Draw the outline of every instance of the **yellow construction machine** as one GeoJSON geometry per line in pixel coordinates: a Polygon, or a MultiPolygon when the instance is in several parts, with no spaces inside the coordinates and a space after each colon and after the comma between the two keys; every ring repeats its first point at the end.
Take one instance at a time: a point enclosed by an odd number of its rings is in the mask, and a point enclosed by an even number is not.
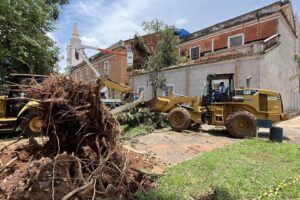
{"type": "Polygon", "coordinates": [[[0,133],[9,133],[17,131],[19,129],[28,136],[29,136],[41,133],[42,123],[43,123],[39,114],[36,109],[40,104],[36,101],[27,97],[25,90],[31,85],[41,83],[47,76],[40,75],[24,74],[11,74],[2,80],[1,79],[0,98],[0,133]]]}
{"type": "Polygon", "coordinates": [[[252,137],[256,135],[258,123],[273,124],[287,119],[287,115],[283,113],[283,108],[282,99],[280,93],[273,91],[261,89],[235,89],[234,84],[234,74],[209,74],[207,78],[205,89],[202,97],[191,97],[170,95],[165,97],[157,97],[155,107],[157,111],[169,113],[168,116],[169,123],[173,130],[180,131],[188,128],[192,123],[203,124],[203,123],[218,126],[225,126],[231,135],[237,138],[252,137]]]}
{"type": "MultiPolygon", "coordinates": [[[[7,133],[16,132],[17,130],[21,130],[25,136],[33,136],[41,134],[43,123],[41,113],[36,109],[40,106],[39,100],[35,100],[27,97],[25,90],[30,86],[41,82],[49,76],[26,74],[11,74],[0,81],[0,133],[7,133]]],[[[107,77],[100,75],[97,70],[93,67],[84,53],[84,48],[92,49],[112,54],[126,57],[128,66],[131,66],[133,61],[133,54],[131,49],[127,49],[126,53],[102,49],[101,49],[83,45],[76,49],[75,57],[82,56],[85,61],[91,69],[95,72],[96,76],[102,84],[101,85],[113,90],[120,92],[123,96],[123,100],[102,99],[107,106],[112,108],[121,104],[125,101],[127,102],[137,98],[134,93],[134,90],[130,87],[120,83],[111,80],[107,77]]]]}
{"type": "Polygon", "coordinates": [[[126,49],[126,53],[112,50],[104,49],[99,48],[85,45],[81,45],[75,49],[75,58],[78,59],[81,57],[90,69],[94,72],[95,76],[95,80],[99,80],[101,82],[101,86],[103,87],[107,87],[107,89],[113,90],[119,92],[121,98],[115,99],[111,99],[106,97],[102,94],[101,93],[102,100],[108,108],[112,109],[125,103],[127,103],[135,100],[139,98],[138,97],[136,93],[135,95],[134,89],[128,86],[118,82],[112,80],[107,76],[100,74],[99,72],[90,62],[84,51],[86,49],[99,51],[103,53],[108,54],[124,57],[126,58],[127,65],[129,68],[132,67],[133,63],[133,54],[132,49],[128,48],[126,49]]]}

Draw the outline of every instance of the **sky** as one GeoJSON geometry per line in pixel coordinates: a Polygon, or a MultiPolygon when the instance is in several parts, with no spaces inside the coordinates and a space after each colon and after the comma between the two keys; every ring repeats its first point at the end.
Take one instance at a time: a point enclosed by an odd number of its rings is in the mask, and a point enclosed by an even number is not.
{"type": "MultiPolygon", "coordinates": [[[[192,33],[193,32],[207,27],[226,20],[246,13],[270,4],[277,1],[273,0],[207,0],[190,0],[186,1],[172,0],[70,0],[70,4],[62,7],[60,18],[55,25],[55,30],[48,34],[57,44],[60,48],[60,54],[62,59],[59,63],[60,72],[64,72],[66,65],[66,48],[70,38],[74,24],[77,23],[82,44],[89,45],[101,48],[105,48],[121,40],[125,40],[133,37],[135,33],[144,34],[141,24],[145,21],[150,21],[154,19],[158,19],[169,25],[174,25],[178,28],[183,28],[192,33]]],[[[294,12],[300,16],[300,0],[291,0],[294,12]]],[[[90,56],[98,52],[89,51],[86,53],[90,56]]]]}

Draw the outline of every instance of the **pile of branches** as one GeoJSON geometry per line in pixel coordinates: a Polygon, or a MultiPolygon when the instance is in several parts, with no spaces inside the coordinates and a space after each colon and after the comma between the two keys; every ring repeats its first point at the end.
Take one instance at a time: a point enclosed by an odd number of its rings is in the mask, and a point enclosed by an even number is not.
{"type": "Polygon", "coordinates": [[[113,116],[101,102],[99,95],[100,87],[99,83],[95,84],[86,84],[62,77],[58,76],[52,76],[41,84],[32,87],[29,92],[34,99],[38,99],[41,103],[39,107],[34,111],[40,113],[44,121],[43,132],[47,137],[47,142],[40,149],[38,156],[42,158],[46,157],[50,159],[39,167],[39,172],[31,174],[27,184],[20,190],[14,194],[12,199],[23,199],[27,196],[30,199],[73,199],[77,197],[80,199],[109,198],[113,197],[122,198],[132,198],[129,196],[142,187],[143,177],[139,174],[133,174],[128,167],[128,159],[119,142],[120,131],[117,122],[113,116]]]}
{"type": "Polygon", "coordinates": [[[167,115],[164,113],[157,112],[150,108],[146,101],[145,102],[140,104],[136,107],[131,109],[129,112],[125,112],[119,113],[116,117],[120,124],[126,124],[130,126],[131,127],[139,126],[142,124],[148,127],[149,131],[153,131],[155,129],[159,129],[163,128],[168,127],[168,124],[167,115]]]}

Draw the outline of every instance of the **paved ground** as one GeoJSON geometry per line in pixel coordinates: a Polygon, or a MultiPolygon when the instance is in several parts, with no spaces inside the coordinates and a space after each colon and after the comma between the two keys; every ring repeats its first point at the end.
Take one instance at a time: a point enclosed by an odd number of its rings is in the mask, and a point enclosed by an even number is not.
{"type": "MultiPolygon", "coordinates": [[[[204,125],[200,132],[187,131],[187,132],[180,133],[172,131],[165,131],[152,133],[148,135],[142,136],[137,138],[137,143],[131,147],[133,151],[155,157],[157,159],[163,164],[167,165],[174,164],[190,159],[204,152],[219,148],[238,142],[243,140],[232,138],[223,128],[216,128],[212,126],[204,125]]],[[[276,125],[284,128],[284,142],[299,143],[300,145],[300,116],[294,118],[276,125]]],[[[259,129],[259,137],[267,139],[269,138],[269,129],[259,129]]]]}
{"type": "Polygon", "coordinates": [[[289,120],[282,122],[275,126],[282,127],[284,131],[284,138],[286,142],[288,142],[300,144],[300,115],[289,120]]]}

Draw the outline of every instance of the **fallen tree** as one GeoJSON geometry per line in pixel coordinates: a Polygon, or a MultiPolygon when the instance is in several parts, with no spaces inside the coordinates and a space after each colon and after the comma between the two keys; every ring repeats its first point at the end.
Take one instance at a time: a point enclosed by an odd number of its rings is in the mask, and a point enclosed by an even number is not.
{"type": "Polygon", "coordinates": [[[112,110],[111,111],[112,114],[115,115],[119,114],[123,112],[128,111],[132,109],[133,109],[139,105],[144,102],[144,97],[143,93],[141,93],[139,99],[136,100],[136,101],[129,103],[126,104],[118,107],[112,110]]]}
{"type": "Polygon", "coordinates": [[[159,129],[163,128],[168,127],[168,122],[166,114],[154,111],[149,104],[149,102],[142,102],[136,106],[132,108],[127,112],[121,112],[116,114],[116,118],[119,122],[121,125],[125,124],[131,127],[134,127],[142,125],[148,127],[149,131],[153,131],[155,129],[159,129]]]}
{"type": "Polygon", "coordinates": [[[139,189],[142,189],[147,182],[144,176],[133,171],[128,168],[129,161],[119,141],[120,130],[117,122],[114,117],[102,103],[99,96],[100,85],[86,84],[62,77],[56,76],[52,76],[40,85],[35,85],[28,91],[34,99],[40,100],[41,106],[33,112],[39,112],[44,121],[43,132],[47,137],[47,141],[43,145],[39,145],[33,138],[26,148],[30,155],[31,165],[28,164],[29,171],[34,172],[26,174],[23,186],[16,188],[12,193],[8,194],[4,192],[3,196],[10,199],[73,199],[77,197],[81,199],[109,198],[113,197],[122,198],[132,198],[132,194],[139,189]]]}

